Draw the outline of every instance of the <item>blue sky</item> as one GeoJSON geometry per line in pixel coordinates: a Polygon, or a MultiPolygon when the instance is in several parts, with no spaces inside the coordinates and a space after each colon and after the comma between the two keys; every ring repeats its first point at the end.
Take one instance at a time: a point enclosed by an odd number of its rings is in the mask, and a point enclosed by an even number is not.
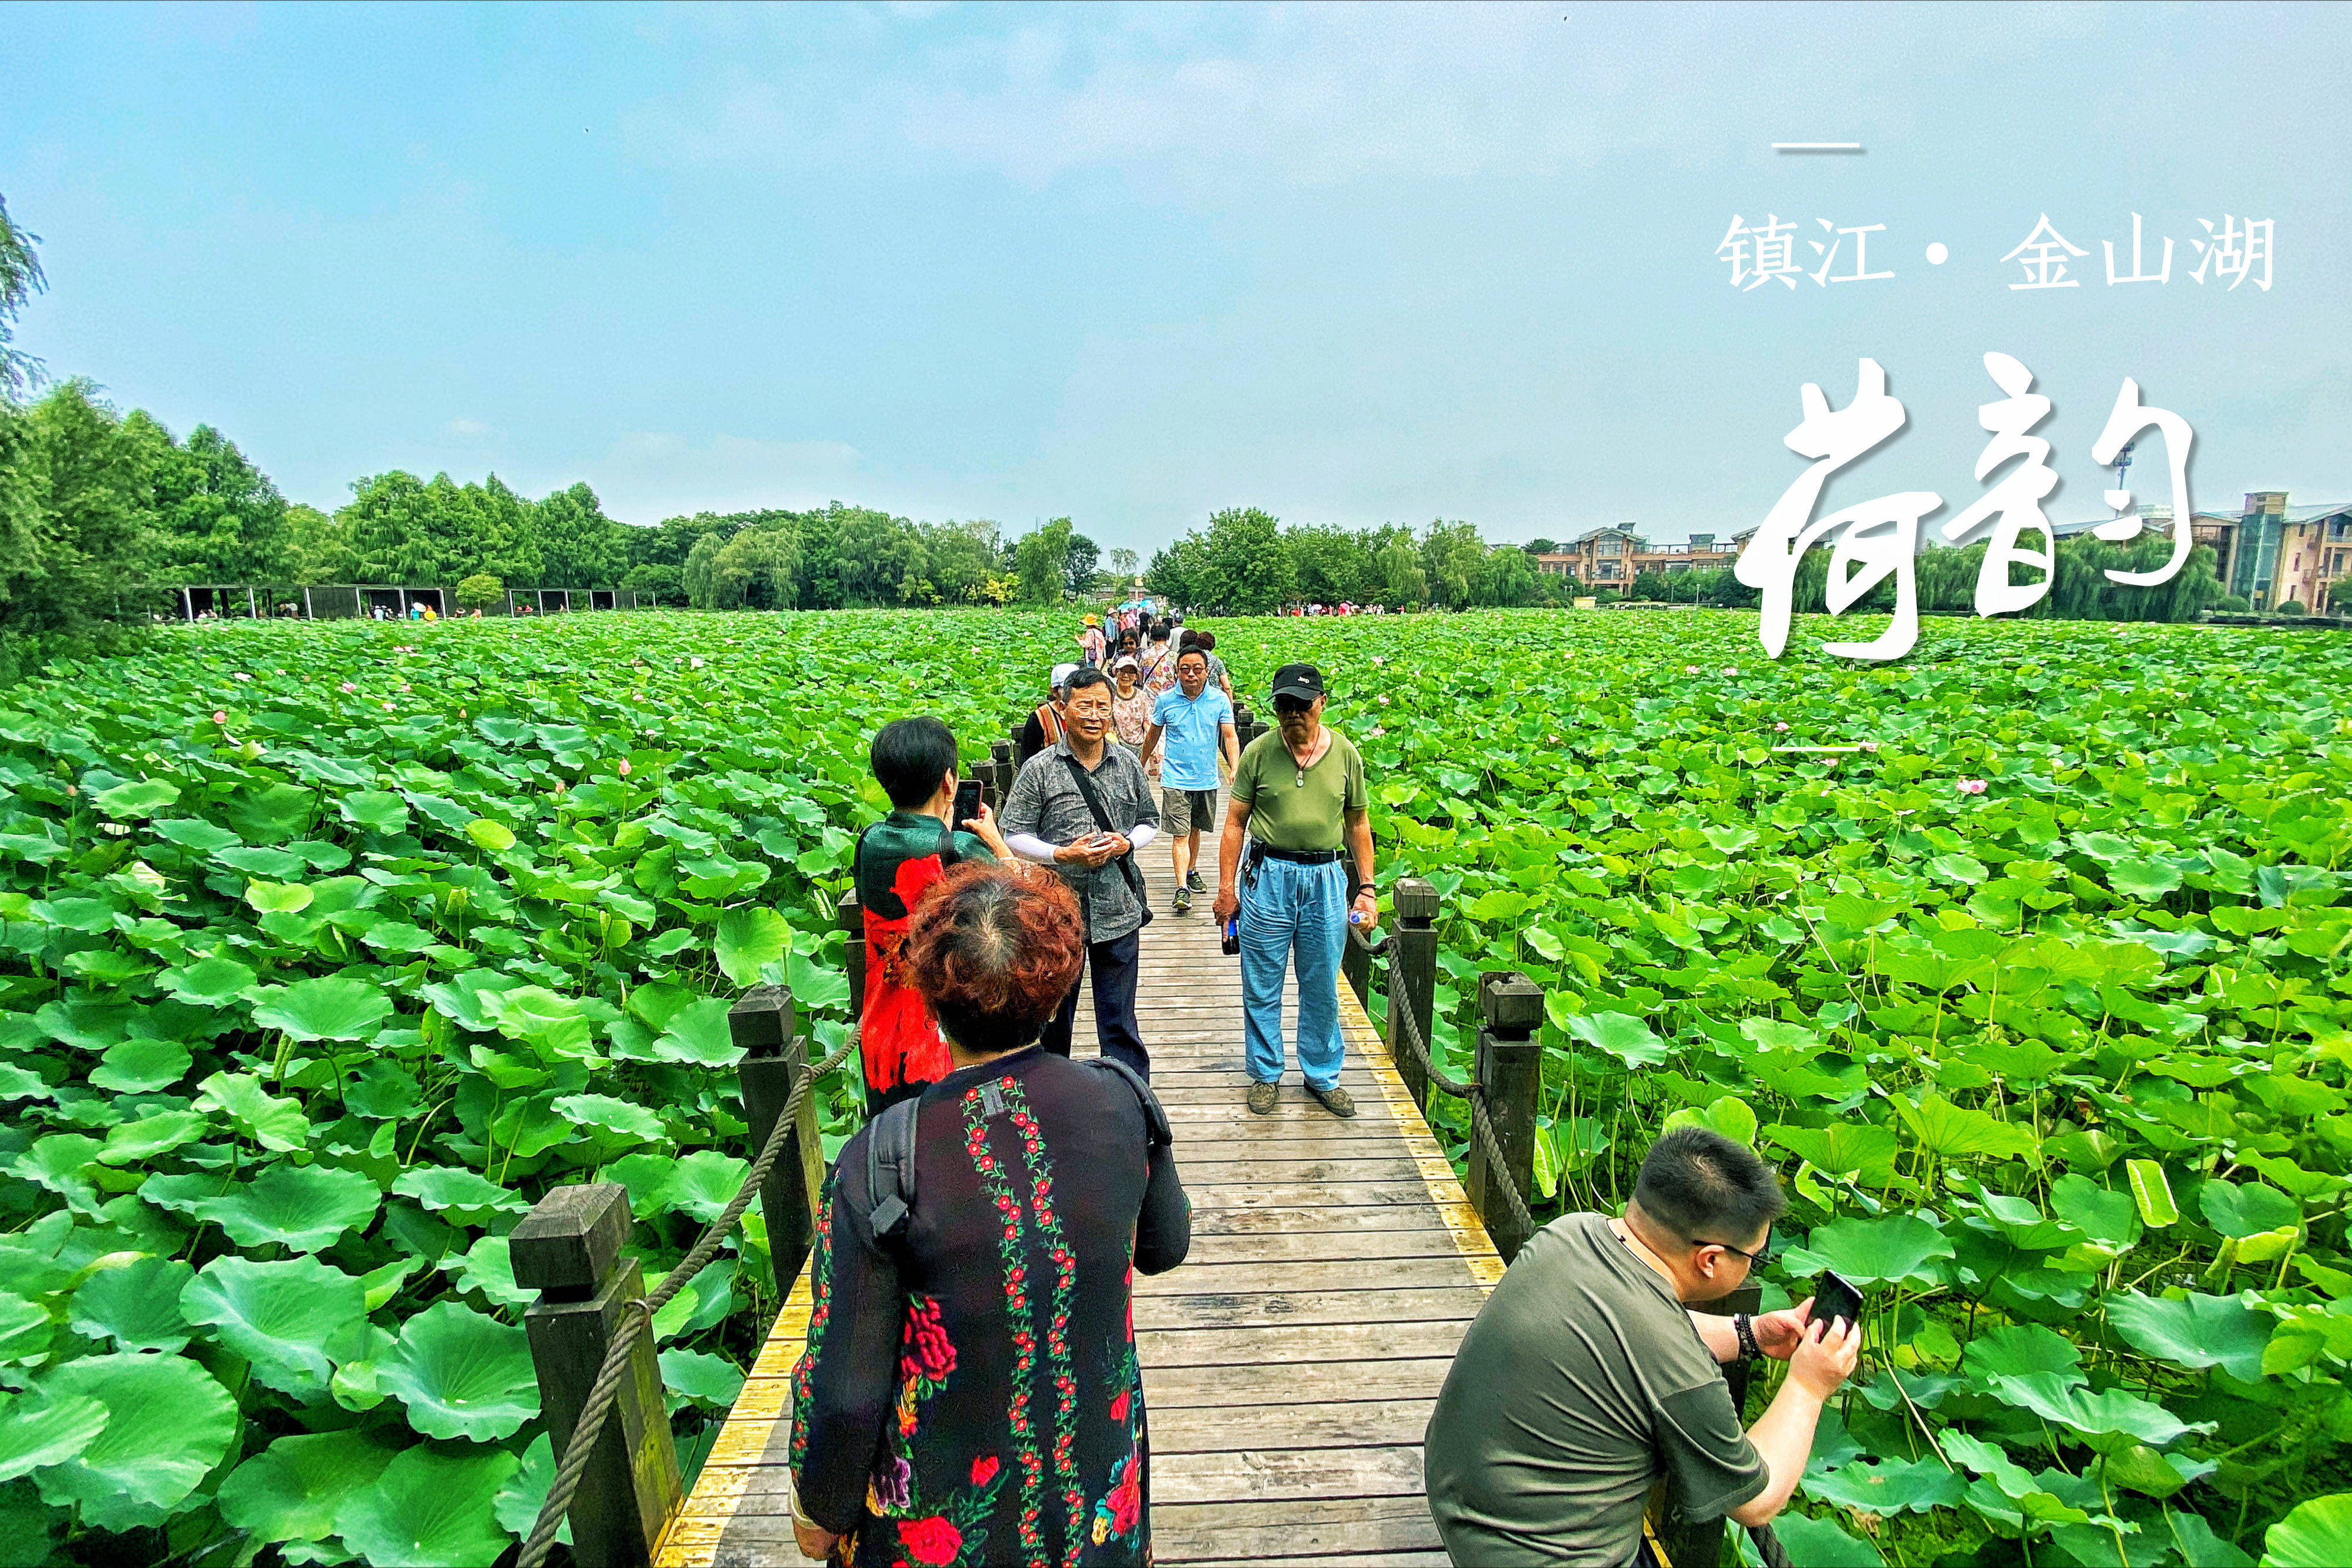
{"type": "Polygon", "coordinates": [[[20,323],[20,345],[181,430],[209,422],[240,443],[294,498],[332,507],[356,476],[390,468],[500,476],[534,494],[584,477],[620,517],[851,499],[927,518],[1071,516],[1100,543],[1149,549],[1227,504],[1347,525],[1460,517],[1507,540],[1630,522],[1663,539],[1755,523],[1802,465],[1781,445],[1809,379],[1843,403],[1863,354],[1884,363],[1910,427],[1831,486],[1830,505],[1911,487],[1970,500],[1988,349],[2017,355],[2053,399],[2059,518],[2102,513],[2088,450],[2126,374],[2197,428],[2197,505],[2234,508],[2243,489],[2287,487],[2299,503],[2352,497],[2352,103],[2341,90],[2352,10],[2336,6],[1605,7],[1563,4],[1501,8],[856,5],[772,7],[0,6],[11,99],[0,124],[0,196],[43,244],[51,286],[20,323]],[[1885,226],[1867,253],[1886,281],[1735,290],[1716,251],[1734,213],[1885,226]],[[2191,240],[2226,214],[2275,224],[2274,287],[2190,282],[2191,240]],[[2043,214],[2083,256],[2074,289],[2012,293],[2001,257],[2043,214]],[[2128,246],[2132,212],[2144,214],[2148,267],[2176,239],[2169,283],[2108,287],[2099,242],[2128,246]],[[1774,154],[1785,140],[1863,141],[1860,157],[1774,154]]]}

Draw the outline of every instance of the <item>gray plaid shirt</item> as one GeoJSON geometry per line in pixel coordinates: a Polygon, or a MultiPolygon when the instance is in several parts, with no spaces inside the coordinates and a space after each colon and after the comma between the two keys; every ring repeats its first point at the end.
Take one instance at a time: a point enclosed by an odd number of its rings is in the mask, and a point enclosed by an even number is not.
{"type": "MultiPolygon", "coordinates": [[[[999,819],[1002,832],[1030,834],[1058,846],[1089,836],[1099,829],[1070,770],[1067,738],[1023,764],[999,819]]],[[[1114,941],[1140,928],[1145,912],[1117,860],[1095,869],[1055,862],[1054,869],[1078,897],[1087,918],[1089,943],[1114,941]]],[[[1137,754],[1114,739],[1106,738],[1104,758],[1087,777],[1110,821],[1110,831],[1124,833],[1138,826],[1159,826],[1160,811],[1137,754]]]]}

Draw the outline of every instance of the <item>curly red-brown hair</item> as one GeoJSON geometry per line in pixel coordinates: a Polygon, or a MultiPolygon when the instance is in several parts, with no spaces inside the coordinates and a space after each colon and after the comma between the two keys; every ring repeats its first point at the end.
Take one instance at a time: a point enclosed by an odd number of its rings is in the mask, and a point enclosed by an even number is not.
{"type": "Polygon", "coordinates": [[[1077,901],[1057,877],[1028,877],[1005,867],[981,862],[958,865],[927,891],[913,912],[900,951],[905,982],[927,1001],[945,1035],[969,1052],[994,1054],[1033,1041],[1077,980],[1086,950],[1077,901]]]}

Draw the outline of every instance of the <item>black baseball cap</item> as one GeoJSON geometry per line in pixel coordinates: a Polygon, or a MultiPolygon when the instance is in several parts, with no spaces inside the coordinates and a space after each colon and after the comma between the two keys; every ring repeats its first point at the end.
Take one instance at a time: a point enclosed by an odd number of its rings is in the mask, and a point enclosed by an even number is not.
{"type": "Polygon", "coordinates": [[[1272,685],[1272,693],[1275,697],[1292,696],[1309,703],[1325,693],[1323,678],[1318,669],[1313,664],[1295,663],[1281,667],[1275,674],[1272,685]]]}

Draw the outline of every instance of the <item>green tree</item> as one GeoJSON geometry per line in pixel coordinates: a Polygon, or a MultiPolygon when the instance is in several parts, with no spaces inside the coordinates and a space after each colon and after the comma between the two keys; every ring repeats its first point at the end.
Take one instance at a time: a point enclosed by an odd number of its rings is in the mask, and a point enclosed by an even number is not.
{"type": "Polygon", "coordinates": [[[927,579],[940,601],[951,603],[985,602],[987,583],[995,573],[1000,557],[996,524],[982,518],[970,521],[921,526],[919,535],[925,560],[927,579]]]}
{"type": "Polygon", "coordinates": [[[1112,572],[1118,580],[1118,586],[1122,592],[1130,585],[1139,564],[1139,553],[1130,549],[1118,548],[1109,552],[1112,572]]]}
{"type": "Polygon", "coordinates": [[[1071,519],[1064,516],[1037,527],[1021,538],[1016,548],[1016,564],[1020,583],[1020,601],[1025,604],[1044,605],[1060,602],[1067,581],[1070,541],[1073,530],[1071,519]]]}
{"type": "Polygon", "coordinates": [[[293,580],[299,584],[354,583],[362,576],[357,552],[352,546],[347,519],[297,502],[288,508],[293,580]]]}
{"type": "Polygon", "coordinates": [[[39,371],[39,360],[12,347],[14,321],[32,295],[46,287],[46,278],[34,248],[40,237],[17,227],[8,216],[4,197],[0,199],[0,401],[14,401],[36,383],[39,371]]]}
{"type": "Polygon", "coordinates": [[[610,587],[616,583],[627,566],[627,549],[618,523],[604,516],[593,490],[584,483],[576,483],[544,498],[533,508],[538,543],[542,559],[543,586],[568,588],[610,587]]]}
{"type": "Polygon", "coordinates": [[[795,570],[798,558],[794,538],[783,530],[743,529],[719,549],[712,570],[713,598],[719,608],[777,609],[793,607],[796,595],[795,570]]]}
{"type": "Polygon", "coordinates": [[[1422,545],[1422,563],[1426,578],[1431,600],[1452,609],[1462,609],[1471,601],[1473,585],[1486,551],[1474,525],[1459,521],[1449,522],[1440,519],[1431,523],[1422,545]]]}
{"type": "Polygon", "coordinates": [[[657,602],[674,602],[684,595],[682,568],[674,565],[644,563],[632,567],[624,576],[620,586],[639,594],[641,600],[649,595],[657,602]]]}
{"type": "Polygon", "coordinates": [[[1525,552],[1532,556],[1553,553],[1557,550],[1556,541],[1539,538],[1528,541],[1522,547],[1525,552]]]}
{"type": "Polygon", "coordinates": [[[1074,598],[1084,597],[1095,589],[1100,557],[1099,546],[1087,536],[1073,533],[1068,542],[1066,570],[1069,591],[1074,598]]]}
{"type": "Polygon", "coordinates": [[[694,545],[681,570],[682,586],[692,606],[698,609],[716,609],[719,591],[718,559],[726,544],[715,533],[706,535],[694,545]]]}
{"type": "Polygon", "coordinates": [[[1283,548],[1278,521],[1260,508],[1247,507],[1223,509],[1212,517],[1202,546],[1202,582],[1196,587],[1197,602],[1223,613],[1264,614],[1294,599],[1296,583],[1290,553],[1283,548]]]}
{"type": "Polygon", "coordinates": [[[125,430],[123,421],[86,380],[70,380],[57,385],[27,412],[7,407],[0,456],[7,503],[30,521],[23,530],[32,547],[0,561],[0,631],[32,652],[13,655],[20,668],[58,640],[88,637],[115,612],[120,589],[142,578],[148,553],[147,521],[152,504],[144,437],[125,430]]]}
{"type": "Polygon", "coordinates": [[[1537,597],[1539,586],[1531,558],[1523,550],[1504,545],[1488,550],[1477,568],[1473,585],[1473,601],[1485,606],[1507,608],[1527,605],[1537,597]]]}
{"type": "Polygon", "coordinates": [[[1333,526],[1292,528],[1285,533],[1285,544],[1292,562],[1295,593],[1301,601],[1328,603],[1367,601],[1379,596],[1380,584],[1372,553],[1363,535],[1333,526]]]}
{"type": "Polygon", "coordinates": [[[457,586],[455,591],[457,602],[460,607],[469,609],[486,609],[501,601],[505,594],[505,585],[499,578],[486,573],[478,573],[463,579],[457,586]]]}
{"type": "Polygon", "coordinates": [[[262,583],[291,581],[296,563],[287,503],[272,483],[233,444],[210,426],[198,425],[183,446],[151,415],[136,411],[123,421],[124,434],[143,447],[152,506],[153,578],[158,581],[262,583]]]}
{"type": "Polygon", "coordinates": [[[357,560],[358,577],[372,582],[425,585],[442,580],[461,542],[451,506],[457,487],[441,475],[437,491],[406,471],[394,470],[353,482],[353,499],[339,513],[357,560]]]}
{"type": "Polygon", "coordinates": [[[1429,601],[1428,579],[1419,552],[1406,538],[1394,538],[1378,552],[1377,562],[1385,601],[1392,606],[1415,606],[1429,601]]]}

